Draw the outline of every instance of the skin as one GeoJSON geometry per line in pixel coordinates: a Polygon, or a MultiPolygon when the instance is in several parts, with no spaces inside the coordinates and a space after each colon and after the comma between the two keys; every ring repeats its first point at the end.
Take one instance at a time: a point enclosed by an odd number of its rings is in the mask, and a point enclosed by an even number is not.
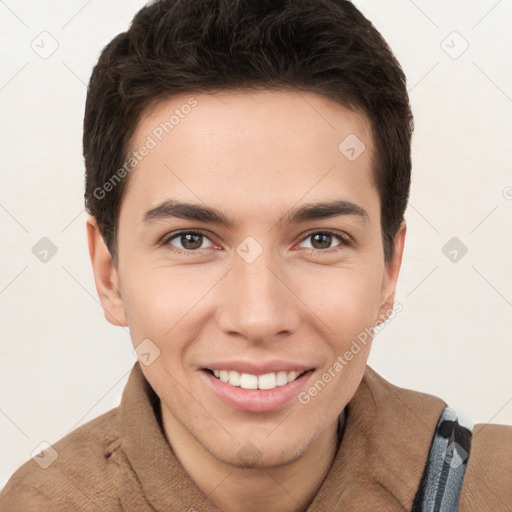
{"type": "MultiPolygon", "coordinates": [[[[405,237],[404,224],[396,235],[392,262],[385,266],[380,225],[380,200],[372,174],[373,140],[366,117],[318,94],[262,90],[194,95],[198,104],[132,171],[123,198],[119,219],[117,265],[113,264],[94,218],[87,220],[89,246],[97,290],[108,321],[116,325],[129,326],[134,347],[148,338],[160,349],[160,356],[149,366],[140,365],[145,376],[160,398],[164,428],[168,442],[191,477],[215,505],[225,511],[303,511],[311,503],[332,463],[336,450],[338,417],[353,396],[363,376],[372,342],[368,343],[325,388],[305,405],[294,399],[278,410],[263,413],[241,412],[227,405],[206,386],[202,369],[208,362],[232,359],[263,361],[274,359],[301,362],[315,369],[308,383],[315,383],[364,330],[387,317],[392,310],[405,237]],[[170,198],[214,207],[235,221],[231,228],[212,223],[168,217],[144,223],[143,218],[149,210],[170,198]],[[367,219],[347,214],[289,225],[278,224],[280,216],[305,203],[346,200],[367,211],[367,219]],[[367,149],[351,163],[337,148],[349,134],[356,134],[367,149]],[[248,264],[235,250],[248,235],[255,239],[264,252],[254,261],[248,264]],[[206,237],[184,238],[167,236],[186,229],[202,230],[206,237]],[[310,236],[329,229],[351,239],[348,244],[335,237],[310,236]],[[249,449],[258,456],[246,458],[241,455],[249,449]]],[[[141,120],[131,142],[139,148],[155,128],[191,97],[184,95],[157,103],[141,120]]]]}

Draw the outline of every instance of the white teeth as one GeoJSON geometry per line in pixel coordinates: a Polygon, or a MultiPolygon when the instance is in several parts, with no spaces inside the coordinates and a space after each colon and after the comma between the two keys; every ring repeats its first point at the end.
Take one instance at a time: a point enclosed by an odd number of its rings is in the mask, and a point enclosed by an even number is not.
{"type": "Polygon", "coordinates": [[[246,389],[258,389],[258,376],[250,374],[242,373],[240,377],[240,387],[246,389]]]}
{"type": "Polygon", "coordinates": [[[276,374],[274,373],[270,373],[268,374],[260,375],[258,378],[258,388],[261,389],[272,389],[276,387],[277,386],[276,381],[276,374]]]}
{"type": "Polygon", "coordinates": [[[286,385],[288,382],[287,372],[285,371],[281,371],[276,374],[276,382],[277,386],[279,386],[286,385]]]}
{"type": "Polygon", "coordinates": [[[229,383],[234,386],[238,386],[237,387],[241,385],[241,376],[239,372],[235,371],[229,371],[229,383]]]}
{"type": "Polygon", "coordinates": [[[301,372],[291,371],[290,372],[282,371],[260,375],[260,376],[244,373],[240,373],[236,371],[218,370],[213,370],[214,375],[222,381],[236,387],[240,387],[244,389],[255,389],[268,390],[273,389],[278,386],[283,386],[293,381],[301,375],[301,372]]]}
{"type": "Polygon", "coordinates": [[[296,379],[299,374],[299,373],[294,371],[290,371],[289,373],[288,371],[287,377],[288,381],[292,381],[296,379]]]}

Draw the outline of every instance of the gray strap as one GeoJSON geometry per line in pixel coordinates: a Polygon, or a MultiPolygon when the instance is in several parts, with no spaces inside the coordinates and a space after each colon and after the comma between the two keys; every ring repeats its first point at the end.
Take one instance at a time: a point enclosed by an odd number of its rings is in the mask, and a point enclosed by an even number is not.
{"type": "Polygon", "coordinates": [[[446,406],[439,419],[431,444],[428,458],[420,484],[414,500],[411,512],[456,512],[458,504],[471,446],[472,429],[460,425],[457,416],[452,408],[446,406]]]}

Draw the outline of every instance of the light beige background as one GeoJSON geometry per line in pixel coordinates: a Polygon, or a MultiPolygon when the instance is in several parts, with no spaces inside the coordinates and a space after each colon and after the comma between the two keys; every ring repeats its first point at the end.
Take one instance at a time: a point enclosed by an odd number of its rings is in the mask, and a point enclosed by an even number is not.
{"type": "MultiPolygon", "coordinates": [[[[388,41],[406,71],[416,126],[413,150],[414,168],[411,202],[406,215],[409,231],[397,297],[404,309],[377,337],[368,363],[392,383],[440,396],[469,424],[483,422],[512,423],[512,159],[510,154],[512,129],[511,0],[392,0],[355,0],[356,5],[370,18],[388,41]],[[469,249],[455,264],[441,250],[455,236],[469,249]]],[[[76,427],[116,406],[134,360],[128,330],[113,327],[104,320],[96,295],[86,245],[83,202],[82,120],[88,78],[102,48],[119,32],[125,30],[136,11],[146,3],[141,0],[68,0],[64,1],[0,0],[0,142],[1,146],[0,201],[0,324],[2,328],[0,351],[0,488],[42,441],[55,442],[76,427]],[[31,248],[44,236],[55,244],[59,252],[45,264],[35,257],[31,248]],[[53,46],[59,46],[51,56],[39,55],[53,46]]]]}

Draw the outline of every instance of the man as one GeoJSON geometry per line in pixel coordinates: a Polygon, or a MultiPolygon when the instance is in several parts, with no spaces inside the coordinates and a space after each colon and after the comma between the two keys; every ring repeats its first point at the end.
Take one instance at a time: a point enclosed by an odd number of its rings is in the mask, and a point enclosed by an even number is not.
{"type": "Polygon", "coordinates": [[[466,510],[512,510],[512,427],[493,425],[460,426],[455,413],[439,398],[393,386],[366,365],[376,326],[397,314],[395,295],[406,231],[403,219],[410,185],[412,119],[403,72],[382,37],[350,2],[339,0],[244,1],[240,0],[159,0],[140,10],[127,33],[120,34],[104,49],[90,80],[84,124],[88,242],[97,290],[108,322],[128,327],[139,361],[134,365],[119,407],[85,424],[52,446],[59,457],[45,469],[30,460],[15,473],[1,494],[0,510],[215,511],[466,510]]]}

